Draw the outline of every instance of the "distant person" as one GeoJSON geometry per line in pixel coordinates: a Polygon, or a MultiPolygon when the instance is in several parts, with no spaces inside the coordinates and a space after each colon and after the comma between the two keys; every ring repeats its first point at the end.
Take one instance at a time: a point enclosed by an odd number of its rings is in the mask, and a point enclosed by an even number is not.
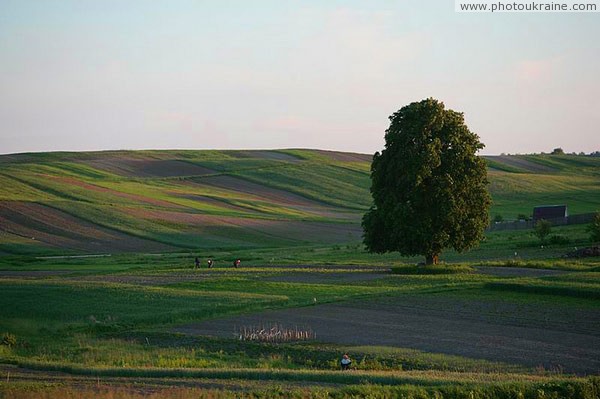
{"type": "Polygon", "coordinates": [[[195,268],[200,268],[200,261],[198,257],[196,257],[195,260],[195,268]]]}
{"type": "Polygon", "coordinates": [[[241,261],[239,258],[237,259],[233,262],[233,267],[235,268],[239,267],[239,266],[241,262],[241,261]]]}
{"type": "Polygon", "coordinates": [[[341,369],[344,370],[349,370],[352,362],[348,355],[349,354],[344,354],[342,357],[340,364],[341,364],[341,369]]]}
{"type": "Polygon", "coordinates": [[[340,362],[341,368],[343,370],[349,370],[352,363],[352,360],[350,359],[348,354],[344,354],[340,362]]]}
{"type": "Polygon", "coordinates": [[[208,268],[212,268],[213,264],[213,260],[209,258],[207,261],[208,268]]]}

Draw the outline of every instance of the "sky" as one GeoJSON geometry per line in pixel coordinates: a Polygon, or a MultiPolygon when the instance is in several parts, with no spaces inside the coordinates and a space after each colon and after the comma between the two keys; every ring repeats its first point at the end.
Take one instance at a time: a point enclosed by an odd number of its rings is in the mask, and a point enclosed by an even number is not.
{"type": "Polygon", "coordinates": [[[447,108],[464,113],[467,124],[486,146],[481,154],[549,152],[559,146],[567,152],[600,151],[600,13],[455,13],[453,0],[289,1],[170,0],[166,1],[107,0],[0,0],[0,153],[67,150],[148,149],[245,149],[314,148],[369,153],[382,150],[389,116],[406,104],[431,97],[443,101],[447,108]]]}

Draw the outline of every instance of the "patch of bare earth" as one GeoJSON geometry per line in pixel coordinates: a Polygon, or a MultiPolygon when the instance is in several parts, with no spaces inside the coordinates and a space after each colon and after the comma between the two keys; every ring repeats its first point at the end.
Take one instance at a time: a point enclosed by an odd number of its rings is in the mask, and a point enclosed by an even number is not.
{"type": "Polygon", "coordinates": [[[260,213],[251,209],[242,206],[232,205],[232,204],[214,197],[203,195],[184,194],[171,192],[170,194],[178,197],[188,199],[220,208],[251,214],[259,215],[260,213]]]}
{"type": "Polygon", "coordinates": [[[497,301],[481,301],[463,300],[441,296],[405,296],[393,299],[385,298],[377,300],[348,302],[266,312],[214,320],[180,327],[175,330],[187,334],[232,337],[235,326],[263,323],[274,323],[310,326],[320,341],[346,345],[370,345],[412,348],[428,352],[441,353],[537,367],[541,366],[547,369],[562,369],[566,372],[586,374],[594,374],[600,372],[600,310],[537,306],[497,301]]]}
{"type": "Polygon", "coordinates": [[[510,267],[492,267],[485,266],[481,267],[476,267],[478,273],[483,274],[504,277],[541,277],[558,275],[568,273],[565,271],[560,270],[542,269],[532,268],[510,267]]]}
{"type": "Polygon", "coordinates": [[[184,224],[193,230],[200,230],[205,233],[217,236],[222,235],[231,236],[233,230],[239,229],[240,233],[247,232],[264,236],[303,242],[315,242],[336,243],[360,240],[362,230],[359,224],[353,224],[281,220],[233,217],[168,211],[155,209],[127,208],[125,212],[135,217],[156,221],[167,220],[172,223],[184,224]]]}
{"type": "Polygon", "coordinates": [[[91,252],[166,251],[172,249],[172,247],[159,243],[131,236],[93,224],[56,209],[37,203],[9,201],[0,201],[0,229],[13,234],[56,247],[91,252]]]}
{"type": "Polygon", "coordinates": [[[373,158],[373,154],[366,154],[358,153],[344,152],[321,150],[314,150],[317,154],[323,155],[335,161],[346,162],[371,162],[373,158]]]}
{"type": "Polygon", "coordinates": [[[265,267],[277,269],[305,269],[310,270],[313,272],[323,270],[334,272],[342,271],[343,272],[363,272],[367,273],[370,272],[379,274],[384,273],[389,273],[391,268],[384,266],[373,266],[357,265],[339,264],[341,265],[333,264],[323,264],[317,266],[313,264],[299,265],[271,264],[268,265],[258,266],[256,267],[265,267]]]}
{"type": "Polygon", "coordinates": [[[70,280],[79,281],[97,281],[124,284],[143,285],[153,286],[154,285],[166,285],[187,282],[198,282],[213,279],[223,274],[218,272],[210,273],[191,272],[189,273],[174,273],[167,275],[148,275],[126,274],[101,275],[91,276],[79,276],[70,278],[70,280]]]}
{"type": "Polygon", "coordinates": [[[536,173],[548,173],[557,172],[554,168],[536,163],[516,156],[504,155],[499,156],[487,156],[486,158],[520,169],[531,172],[536,173]]]}
{"type": "Polygon", "coordinates": [[[294,163],[297,162],[302,161],[302,159],[291,154],[286,153],[278,151],[268,150],[242,150],[238,151],[227,151],[228,155],[230,155],[241,158],[254,158],[270,160],[283,161],[294,163]]]}
{"type": "Polygon", "coordinates": [[[185,182],[185,184],[191,186],[198,185],[218,188],[239,193],[247,200],[260,200],[269,203],[274,203],[285,207],[315,214],[320,216],[338,218],[342,219],[357,218],[354,214],[350,215],[335,208],[314,200],[283,190],[270,187],[232,176],[224,175],[212,176],[201,178],[196,182],[185,182]]]}
{"type": "Polygon", "coordinates": [[[388,276],[388,273],[374,273],[352,272],[340,273],[336,272],[326,273],[317,273],[313,272],[288,273],[284,275],[269,277],[264,280],[266,281],[283,282],[297,283],[320,284],[351,283],[375,280],[384,278],[388,276]]]}
{"type": "Polygon", "coordinates": [[[45,278],[47,277],[58,276],[66,274],[73,273],[73,271],[67,270],[29,270],[25,271],[7,270],[0,270],[0,278],[15,278],[38,279],[45,278]]]}
{"type": "Polygon", "coordinates": [[[100,159],[86,160],[85,163],[95,168],[126,177],[139,177],[143,178],[160,177],[193,176],[207,175],[216,173],[214,170],[191,163],[178,160],[143,159],[145,160],[136,159],[118,158],[98,158],[100,159]]]}

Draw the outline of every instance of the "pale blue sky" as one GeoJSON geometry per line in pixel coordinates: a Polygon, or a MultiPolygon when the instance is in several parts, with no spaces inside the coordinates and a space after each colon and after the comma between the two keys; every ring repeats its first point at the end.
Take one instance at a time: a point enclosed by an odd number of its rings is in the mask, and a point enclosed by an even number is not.
{"type": "Polygon", "coordinates": [[[429,97],[439,98],[448,107],[465,113],[466,121],[486,145],[485,154],[549,151],[559,146],[569,151],[600,151],[600,14],[470,14],[454,12],[454,0],[368,1],[179,1],[107,1],[0,0],[0,153],[32,151],[167,148],[318,148],[371,153],[382,148],[389,115],[404,105],[429,97]]]}

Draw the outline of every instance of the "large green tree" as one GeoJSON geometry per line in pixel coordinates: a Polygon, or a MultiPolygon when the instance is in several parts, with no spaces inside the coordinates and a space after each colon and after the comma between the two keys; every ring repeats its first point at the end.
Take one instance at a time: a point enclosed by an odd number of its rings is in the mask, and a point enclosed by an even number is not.
{"type": "Polygon", "coordinates": [[[443,103],[431,98],[409,104],[390,116],[390,125],[385,134],[385,150],[374,154],[371,171],[373,205],[363,218],[364,242],[369,251],[380,253],[396,251],[405,256],[424,255],[428,264],[437,264],[440,253],[446,248],[453,248],[460,252],[471,248],[478,244],[489,221],[488,211],[491,201],[487,188],[487,174],[485,161],[476,154],[484,146],[477,135],[471,132],[465,124],[463,114],[445,108],[443,103]]]}

